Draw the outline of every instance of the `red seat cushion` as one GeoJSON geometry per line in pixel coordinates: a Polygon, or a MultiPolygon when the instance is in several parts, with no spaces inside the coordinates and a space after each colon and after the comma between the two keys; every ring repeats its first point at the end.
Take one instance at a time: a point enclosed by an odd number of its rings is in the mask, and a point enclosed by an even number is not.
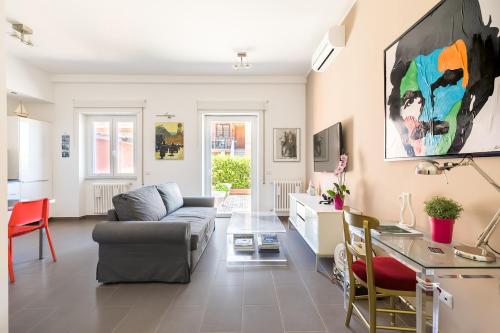
{"type": "MultiPolygon", "coordinates": [[[[377,256],[373,258],[374,283],[376,287],[393,290],[410,291],[416,291],[416,272],[401,263],[392,257],[377,256]]],[[[356,276],[366,282],[367,278],[366,271],[366,266],[363,260],[358,260],[352,264],[352,269],[356,276]]]]}

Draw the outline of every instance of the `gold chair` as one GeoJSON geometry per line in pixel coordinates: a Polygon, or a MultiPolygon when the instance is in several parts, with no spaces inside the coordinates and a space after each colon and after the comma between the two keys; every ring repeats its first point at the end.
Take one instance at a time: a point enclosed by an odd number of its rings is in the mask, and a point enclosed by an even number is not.
{"type": "Polygon", "coordinates": [[[365,216],[351,212],[349,207],[345,207],[343,214],[344,220],[343,225],[346,251],[349,285],[349,304],[344,325],[349,326],[353,310],[367,327],[370,333],[375,333],[377,329],[408,331],[416,331],[416,327],[404,326],[396,326],[396,314],[416,315],[416,311],[395,309],[395,299],[401,297],[416,297],[416,273],[392,257],[378,256],[373,256],[371,230],[379,227],[379,221],[373,217],[365,216]],[[364,242],[352,242],[350,227],[362,228],[364,232],[364,242]],[[354,302],[368,299],[369,311],[368,321],[354,302]],[[391,317],[391,325],[377,325],[377,313],[389,313],[391,317]],[[377,298],[389,297],[390,303],[390,308],[377,308],[377,298]],[[367,288],[368,295],[356,296],[356,285],[361,285],[367,288]],[[355,262],[354,257],[359,258],[355,262]]]}

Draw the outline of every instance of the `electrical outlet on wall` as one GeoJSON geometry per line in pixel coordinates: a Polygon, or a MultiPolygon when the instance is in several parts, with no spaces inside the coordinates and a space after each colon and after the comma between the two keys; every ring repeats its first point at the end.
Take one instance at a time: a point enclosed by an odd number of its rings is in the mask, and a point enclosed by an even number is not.
{"type": "Polygon", "coordinates": [[[438,288],[439,292],[439,300],[450,308],[453,309],[453,295],[449,293],[443,289],[442,288],[438,288]]]}

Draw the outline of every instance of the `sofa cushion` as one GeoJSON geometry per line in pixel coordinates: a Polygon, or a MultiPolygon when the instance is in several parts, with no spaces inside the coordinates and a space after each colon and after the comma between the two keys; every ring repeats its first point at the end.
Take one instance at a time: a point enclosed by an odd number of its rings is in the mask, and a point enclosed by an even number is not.
{"type": "Polygon", "coordinates": [[[167,213],[170,214],[174,212],[183,206],[183,198],[180,190],[177,184],[173,182],[169,182],[156,186],[156,187],[167,210],[167,213]]]}
{"type": "Polygon", "coordinates": [[[167,223],[174,222],[178,223],[179,222],[189,223],[191,228],[191,236],[190,247],[191,251],[196,250],[200,241],[206,233],[207,223],[208,225],[209,220],[208,218],[198,217],[189,217],[175,216],[169,215],[160,220],[167,223]]]}
{"type": "Polygon", "coordinates": [[[209,226],[214,224],[210,222],[215,219],[217,209],[208,207],[184,207],[179,209],[172,214],[165,217],[160,221],[167,222],[183,222],[191,224],[191,250],[197,250],[199,245],[210,235],[209,226]]]}
{"type": "Polygon", "coordinates": [[[132,191],[114,196],[112,200],[119,220],[122,221],[158,221],[166,215],[167,211],[160,195],[155,186],[146,186],[132,191]]]}
{"type": "Polygon", "coordinates": [[[206,217],[215,218],[217,212],[216,208],[212,207],[182,207],[171,214],[174,216],[199,217],[206,217]]]}

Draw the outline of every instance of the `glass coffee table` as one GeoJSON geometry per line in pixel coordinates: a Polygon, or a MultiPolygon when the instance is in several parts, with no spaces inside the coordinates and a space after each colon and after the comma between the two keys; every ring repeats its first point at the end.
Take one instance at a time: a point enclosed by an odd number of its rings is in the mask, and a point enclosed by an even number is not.
{"type": "Polygon", "coordinates": [[[287,231],[276,214],[271,212],[233,212],[227,230],[227,255],[226,260],[228,265],[272,265],[283,266],[287,265],[286,249],[283,242],[283,238],[279,236],[287,231]],[[271,251],[263,249],[259,250],[259,240],[268,237],[272,237],[276,235],[279,242],[278,251],[274,250],[271,251]],[[253,238],[252,246],[248,242],[244,242],[245,250],[238,249],[235,245],[235,239],[242,238],[253,238]]]}

